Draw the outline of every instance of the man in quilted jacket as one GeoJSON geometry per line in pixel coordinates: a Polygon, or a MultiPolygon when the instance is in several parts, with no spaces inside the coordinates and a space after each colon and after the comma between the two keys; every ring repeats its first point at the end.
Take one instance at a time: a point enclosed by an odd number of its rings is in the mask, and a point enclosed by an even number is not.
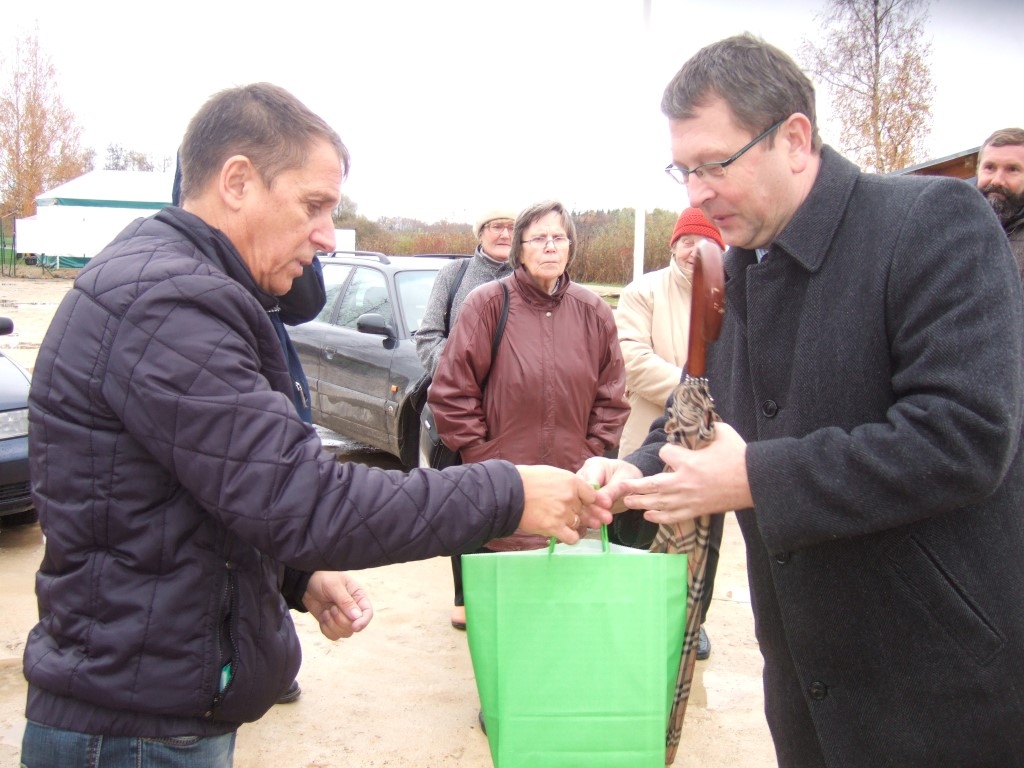
{"type": "Polygon", "coordinates": [[[334,249],[333,214],[350,158],[337,134],[290,93],[265,83],[218,92],[192,118],[181,147],[181,204],[132,223],[83,270],[57,312],[40,349],[30,394],[30,454],[33,494],[47,543],[36,581],[40,620],[28,637],[23,666],[29,685],[21,764],[30,767],[81,765],[101,754],[104,766],[231,766],[238,725],[261,718],[294,679],[301,653],[288,608],[310,611],[331,640],[363,630],[373,613],[363,589],[339,569],[358,569],[466,551],[521,527],[574,544],[579,524],[599,525],[611,516],[585,510],[595,492],[570,473],[549,467],[517,467],[502,460],[406,475],[335,460],[292,406],[292,378],[270,316],[316,252],[334,249]]]}

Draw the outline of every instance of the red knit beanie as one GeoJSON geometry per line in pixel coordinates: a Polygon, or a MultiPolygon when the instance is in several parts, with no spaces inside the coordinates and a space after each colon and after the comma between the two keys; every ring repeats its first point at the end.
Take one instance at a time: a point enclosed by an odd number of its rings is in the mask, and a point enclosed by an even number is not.
{"type": "Polygon", "coordinates": [[[685,233],[707,238],[717,243],[724,252],[726,248],[720,232],[716,226],[697,208],[690,207],[683,210],[677,221],[670,240],[670,248],[685,233]]]}

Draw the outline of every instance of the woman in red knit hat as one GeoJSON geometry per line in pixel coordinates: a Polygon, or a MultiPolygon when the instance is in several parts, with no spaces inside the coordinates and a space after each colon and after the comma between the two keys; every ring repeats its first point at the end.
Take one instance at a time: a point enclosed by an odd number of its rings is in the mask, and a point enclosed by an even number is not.
{"type": "MultiPolygon", "coordinates": [[[[726,247],[719,230],[699,209],[690,207],[683,210],[676,223],[670,239],[670,261],[668,267],[645,274],[625,287],[621,293],[616,311],[616,324],[626,369],[626,383],[631,412],[622,433],[619,456],[624,457],[640,446],[647,436],[651,423],[664,413],[666,400],[680,381],[687,356],[693,261],[699,243],[703,240],[714,242],[724,251],[726,247]]],[[[697,659],[704,660],[710,655],[710,644],[703,626],[710,602],[722,533],[723,515],[714,515],[713,519],[697,659]]],[[[657,530],[657,525],[618,516],[610,529],[615,540],[628,545],[647,549],[657,530]]]]}
{"type": "Polygon", "coordinates": [[[620,441],[620,455],[624,456],[636,449],[643,442],[654,419],[663,415],[666,400],[680,380],[687,353],[691,296],[692,267],[698,244],[705,239],[714,242],[724,251],[725,247],[721,233],[698,208],[686,208],[679,216],[670,239],[669,266],[643,275],[622,289],[616,312],[618,334],[626,365],[628,395],[632,409],[620,441]]]}

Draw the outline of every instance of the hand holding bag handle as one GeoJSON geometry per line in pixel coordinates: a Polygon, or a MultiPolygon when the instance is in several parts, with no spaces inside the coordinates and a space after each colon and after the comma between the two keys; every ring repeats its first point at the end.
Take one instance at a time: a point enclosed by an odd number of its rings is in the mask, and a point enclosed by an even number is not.
{"type": "MultiPolygon", "coordinates": [[[[610,545],[607,525],[602,525],[600,531],[601,531],[602,553],[610,553],[610,545]]],[[[554,554],[557,541],[556,537],[550,537],[548,551],[549,554],[554,554]]],[[[595,489],[600,486],[594,485],[595,489]]]]}

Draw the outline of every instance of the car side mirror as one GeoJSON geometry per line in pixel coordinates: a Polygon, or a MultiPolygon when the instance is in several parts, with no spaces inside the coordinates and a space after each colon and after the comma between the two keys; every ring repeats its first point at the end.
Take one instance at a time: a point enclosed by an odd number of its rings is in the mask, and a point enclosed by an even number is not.
{"type": "Polygon", "coordinates": [[[356,325],[358,331],[362,333],[366,333],[383,336],[388,339],[397,339],[397,333],[393,327],[389,324],[381,314],[372,312],[361,315],[357,318],[356,325]]]}

